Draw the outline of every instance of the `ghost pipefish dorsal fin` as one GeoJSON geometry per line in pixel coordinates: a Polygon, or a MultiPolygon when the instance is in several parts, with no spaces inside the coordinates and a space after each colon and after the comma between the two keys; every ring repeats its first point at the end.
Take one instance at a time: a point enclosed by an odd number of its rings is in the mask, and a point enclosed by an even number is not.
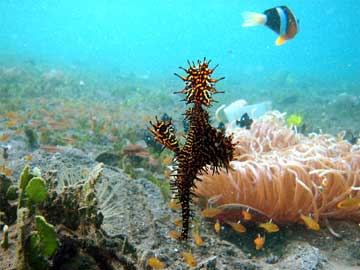
{"type": "Polygon", "coordinates": [[[262,24],[266,24],[267,19],[266,15],[259,13],[253,12],[249,12],[247,11],[242,13],[242,16],[244,20],[242,27],[247,27],[256,26],[262,24]]]}

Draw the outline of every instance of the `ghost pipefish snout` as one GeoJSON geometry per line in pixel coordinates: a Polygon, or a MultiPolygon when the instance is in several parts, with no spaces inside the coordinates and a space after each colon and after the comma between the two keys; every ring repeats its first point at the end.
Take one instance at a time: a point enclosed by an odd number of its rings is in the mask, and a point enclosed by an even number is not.
{"type": "Polygon", "coordinates": [[[242,15],[244,19],[242,26],[244,27],[248,27],[260,25],[264,25],[268,27],[278,34],[279,36],[276,40],[276,45],[282,45],[287,40],[293,39],[299,30],[298,21],[292,11],[288,7],[284,6],[279,6],[265,10],[263,13],[249,12],[244,12],[242,15]]]}

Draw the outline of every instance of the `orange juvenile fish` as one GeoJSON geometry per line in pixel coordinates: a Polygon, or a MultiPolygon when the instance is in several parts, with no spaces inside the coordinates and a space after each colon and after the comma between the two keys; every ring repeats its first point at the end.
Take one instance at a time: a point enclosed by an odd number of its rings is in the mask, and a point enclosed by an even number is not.
{"type": "Polygon", "coordinates": [[[171,199],[168,205],[169,208],[172,209],[180,209],[181,207],[180,203],[175,199],[171,199]]]}
{"type": "Polygon", "coordinates": [[[148,265],[154,269],[161,269],[166,268],[166,264],[155,257],[152,257],[147,260],[147,265],[148,265]]]}
{"type": "Polygon", "coordinates": [[[11,134],[2,134],[4,135],[0,136],[0,142],[4,142],[8,140],[11,136],[11,134]]]}
{"type": "Polygon", "coordinates": [[[192,232],[193,238],[194,236],[194,241],[197,246],[201,246],[205,243],[204,242],[201,237],[199,233],[197,232],[192,232]]]}
{"type": "Polygon", "coordinates": [[[214,229],[216,233],[219,233],[221,229],[221,226],[219,220],[217,219],[216,223],[214,225],[214,229]]]}
{"type": "Polygon", "coordinates": [[[3,117],[9,119],[18,117],[18,113],[14,111],[10,111],[12,112],[8,112],[4,114],[3,113],[3,117]]]}
{"type": "Polygon", "coordinates": [[[233,222],[227,222],[227,224],[228,224],[232,227],[234,231],[241,233],[245,233],[247,230],[245,226],[238,222],[239,223],[233,222]]]}
{"type": "Polygon", "coordinates": [[[300,216],[301,218],[304,222],[308,229],[310,229],[318,231],[320,230],[320,227],[318,223],[310,217],[308,216],[306,216],[302,214],[300,216]]]}
{"type": "Polygon", "coordinates": [[[50,145],[42,145],[40,148],[49,153],[53,153],[60,152],[62,151],[56,146],[50,145]]]}
{"type": "Polygon", "coordinates": [[[24,159],[29,162],[30,161],[32,161],[32,154],[29,154],[25,156],[24,159]]]}
{"type": "Polygon", "coordinates": [[[252,216],[250,212],[249,213],[249,209],[245,210],[242,211],[243,218],[244,220],[249,221],[252,219],[252,216]]]}
{"type": "Polygon", "coordinates": [[[175,226],[180,227],[182,226],[182,219],[180,218],[176,219],[174,222],[175,226]]]}
{"type": "Polygon", "coordinates": [[[18,120],[16,119],[12,119],[14,120],[11,120],[7,122],[6,121],[6,126],[9,128],[11,128],[17,125],[18,124],[18,120]]]}
{"type": "Polygon", "coordinates": [[[337,204],[337,207],[343,209],[355,207],[359,207],[360,205],[360,198],[351,198],[349,197],[342,201],[337,204]]]}
{"type": "Polygon", "coordinates": [[[172,230],[170,231],[168,232],[170,233],[168,233],[170,237],[176,240],[179,240],[181,235],[178,231],[172,230]]]}
{"type": "Polygon", "coordinates": [[[208,208],[204,209],[201,213],[203,217],[208,218],[212,218],[217,216],[223,212],[223,210],[218,208],[208,208]]]}
{"type": "Polygon", "coordinates": [[[181,254],[185,261],[188,265],[193,267],[197,266],[197,262],[193,255],[191,253],[187,252],[182,252],[181,254]]]}
{"type": "Polygon", "coordinates": [[[265,237],[266,236],[262,237],[261,236],[259,233],[257,237],[254,241],[255,247],[256,245],[256,250],[258,250],[262,249],[265,243],[265,237]]]}
{"type": "Polygon", "coordinates": [[[174,158],[167,156],[169,157],[165,157],[163,160],[164,165],[170,165],[172,163],[173,159],[174,158]]]}
{"type": "Polygon", "coordinates": [[[75,144],[76,141],[75,138],[71,137],[63,137],[63,139],[66,143],[71,144],[75,144]]]}
{"type": "Polygon", "coordinates": [[[271,220],[268,222],[259,224],[258,226],[266,230],[267,232],[272,233],[277,232],[279,231],[279,227],[275,224],[271,222],[273,221],[271,220]]]}
{"type": "Polygon", "coordinates": [[[167,178],[170,178],[172,174],[173,173],[169,170],[165,170],[164,172],[164,176],[167,178]]]}
{"type": "Polygon", "coordinates": [[[6,166],[1,166],[3,167],[0,167],[0,172],[6,175],[7,176],[11,176],[13,174],[13,170],[9,168],[4,167],[6,166]]]}

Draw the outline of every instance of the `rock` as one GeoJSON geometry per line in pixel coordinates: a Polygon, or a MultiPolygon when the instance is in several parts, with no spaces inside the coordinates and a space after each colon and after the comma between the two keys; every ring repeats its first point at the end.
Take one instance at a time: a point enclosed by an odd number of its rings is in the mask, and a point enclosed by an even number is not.
{"type": "Polygon", "coordinates": [[[271,254],[266,260],[266,263],[270,264],[274,264],[278,262],[279,261],[279,257],[275,255],[271,254]]]}
{"type": "Polygon", "coordinates": [[[287,269],[308,270],[313,270],[320,269],[326,266],[327,258],[321,253],[319,249],[305,242],[291,242],[287,248],[287,252],[284,257],[276,266],[282,269],[287,269]]]}
{"type": "Polygon", "coordinates": [[[216,268],[216,262],[217,256],[212,256],[200,262],[199,262],[198,266],[193,269],[198,270],[203,269],[210,270],[216,270],[219,268],[216,268]]]}
{"type": "Polygon", "coordinates": [[[228,269],[239,270],[252,270],[261,269],[261,267],[259,265],[255,264],[252,262],[248,260],[244,261],[245,260],[236,260],[229,264],[230,268],[228,269]]]}
{"type": "Polygon", "coordinates": [[[107,152],[103,152],[96,156],[95,161],[104,163],[105,164],[109,166],[118,166],[119,163],[121,159],[121,156],[118,155],[113,153],[107,152]]]}

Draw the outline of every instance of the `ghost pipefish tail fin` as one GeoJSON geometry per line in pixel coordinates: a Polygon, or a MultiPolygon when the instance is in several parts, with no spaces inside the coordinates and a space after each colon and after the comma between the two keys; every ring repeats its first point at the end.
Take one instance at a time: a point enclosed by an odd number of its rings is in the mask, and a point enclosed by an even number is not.
{"type": "Polygon", "coordinates": [[[258,13],[254,12],[249,12],[247,11],[242,13],[242,16],[244,20],[242,27],[247,27],[256,26],[261,24],[265,24],[267,20],[267,18],[265,14],[258,13]]]}

